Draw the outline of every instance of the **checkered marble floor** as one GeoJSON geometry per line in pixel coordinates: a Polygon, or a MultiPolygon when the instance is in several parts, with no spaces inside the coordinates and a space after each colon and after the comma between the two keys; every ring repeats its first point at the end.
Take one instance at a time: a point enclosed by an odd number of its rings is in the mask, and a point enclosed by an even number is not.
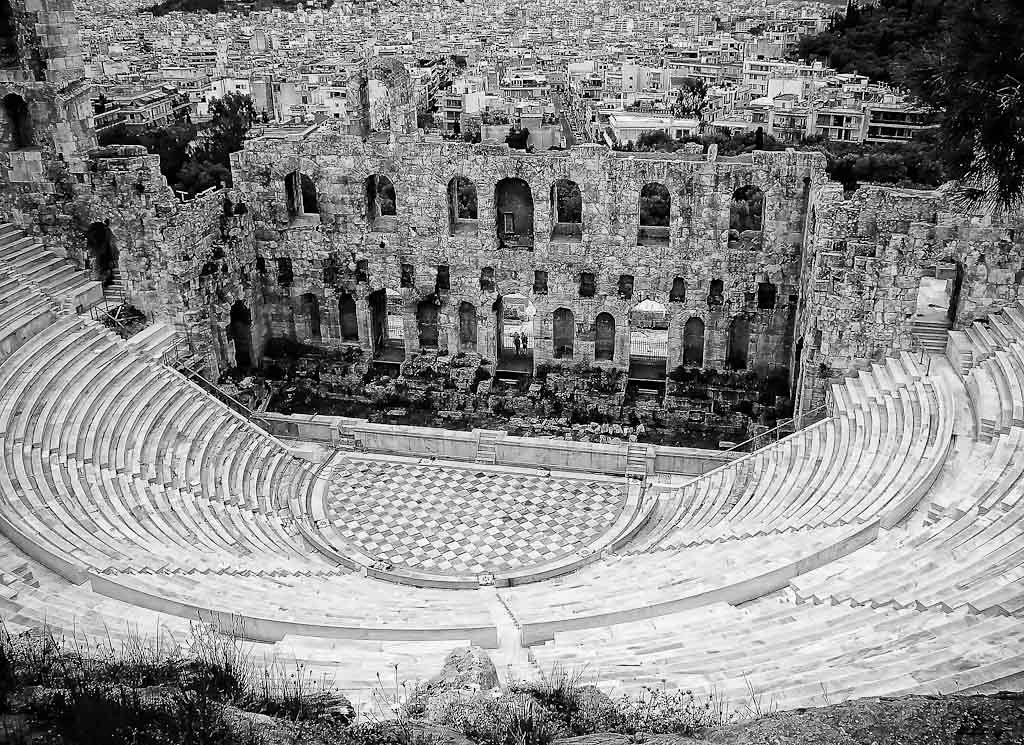
{"type": "Polygon", "coordinates": [[[545,563],[569,553],[601,536],[615,521],[626,500],[626,485],[608,481],[536,476],[457,467],[351,460],[335,469],[326,499],[327,519],[340,537],[378,559],[394,566],[441,574],[498,573],[545,563]]]}

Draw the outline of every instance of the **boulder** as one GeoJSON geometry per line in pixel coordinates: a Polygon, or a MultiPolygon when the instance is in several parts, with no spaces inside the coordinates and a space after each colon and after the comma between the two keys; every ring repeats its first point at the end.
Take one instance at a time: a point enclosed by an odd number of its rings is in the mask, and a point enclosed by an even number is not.
{"type": "Polygon", "coordinates": [[[432,678],[426,685],[427,692],[431,694],[454,691],[463,691],[478,692],[491,690],[499,686],[498,674],[493,662],[485,651],[477,646],[455,648],[449,653],[439,674],[432,678]]]}

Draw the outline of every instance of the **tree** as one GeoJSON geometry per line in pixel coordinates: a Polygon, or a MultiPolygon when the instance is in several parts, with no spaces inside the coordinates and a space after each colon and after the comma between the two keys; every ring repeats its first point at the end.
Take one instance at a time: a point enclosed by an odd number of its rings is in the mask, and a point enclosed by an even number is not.
{"type": "Polygon", "coordinates": [[[842,72],[855,71],[906,88],[924,105],[936,110],[940,127],[936,152],[949,176],[968,186],[977,197],[1002,206],[1018,206],[1024,199],[1024,57],[1020,53],[1024,27],[1019,0],[879,0],[876,6],[849,7],[845,16],[836,17],[828,32],[802,39],[797,52],[799,56],[823,58],[842,72]]]}
{"type": "Polygon", "coordinates": [[[197,194],[211,187],[219,186],[223,183],[230,184],[231,178],[230,169],[222,164],[203,159],[196,159],[187,161],[179,172],[174,188],[192,195],[197,194]]]}
{"type": "Polygon", "coordinates": [[[241,150],[247,131],[257,120],[257,111],[252,98],[248,95],[230,91],[224,97],[212,100],[209,107],[211,122],[207,130],[208,142],[205,148],[208,159],[228,166],[230,153],[241,150]]]}
{"type": "Polygon", "coordinates": [[[676,149],[676,144],[672,137],[664,130],[649,130],[640,133],[635,144],[638,151],[660,151],[671,152],[676,149]]]}
{"type": "Polygon", "coordinates": [[[160,155],[160,170],[170,183],[174,181],[182,167],[190,160],[189,147],[196,135],[196,127],[189,122],[185,122],[162,127],[151,127],[144,129],[131,129],[121,124],[104,131],[99,137],[99,144],[104,145],[120,144],[125,145],[144,145],[149,153],[160,155]]]}
{"type": "Polygon", "coordinates": [[[523,128],[521,129],[515,129],[510,131],[506,138],[506,143],[512,148],[522,150],[526,150],[528,144],[529,132],[528,128],[523,128]]]}
{"type": "Polygon", "coordinates": [[[687,77],[682,80],[676,99],[672,107],[673,116],[680,117],[691,117],[702,119],[707,102],[708,89],[705,81],[700,79],[687,77]]]}
{"type": "Polygon", "coordinates": [[[945,163],[953,177],[974,190],[988,202],[1010,207],[1019,206],[1024,200],[1024,57],[1020,41],[1024,38],[1024,17],[1018,0],[963,0],[950,4],[942,24],[942,44],[935,47],[922,49],[914,66],[907,69],[901,79],[919,98],[940,112],[939,146],[945,163]]]}

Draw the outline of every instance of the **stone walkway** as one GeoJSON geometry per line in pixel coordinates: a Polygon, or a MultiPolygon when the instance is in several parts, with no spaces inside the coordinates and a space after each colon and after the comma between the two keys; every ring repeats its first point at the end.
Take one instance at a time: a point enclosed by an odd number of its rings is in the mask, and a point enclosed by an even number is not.
{"type": "Polygon", "coordinates": [[[600,536],[614,523],[626,500],[626,485],[620,481],[547,476],[481,467],[389,462],[351,458],[335,466],[325,505],[329,522],[341,537],[374,557],[398,567],[442,574],[498,573],[543,564],[570,553],[600,536]]]}

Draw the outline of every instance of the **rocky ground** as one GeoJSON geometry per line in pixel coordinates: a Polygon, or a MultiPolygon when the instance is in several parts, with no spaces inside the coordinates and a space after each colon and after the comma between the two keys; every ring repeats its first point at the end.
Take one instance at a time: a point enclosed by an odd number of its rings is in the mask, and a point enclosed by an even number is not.
{"type": "MultiPolygon", "coordinates": [[[[80,745],[364,745],[816,745],[1021,745],[1024,741],[1024,693],[860,699],[826,707],[753,716],[721,710],[713,699],[698,698],[686,692],[651,692],[643,698],[613,699],[566,671],[552,671],[545,682],[501,685],[494,665],[484,650],[475,647],[452,650],[442,670],[421,688],[394,704],[389,716],[357,719],[349,702],[335,691],[312,691],[282,699],[230,685],[231,677],[219,681],[217,690],[230,696],[215,695],[195,683],[220,679],[216,668],[179,661],[168,678],[166,664],[150,665],[146,677],[162,669],[165,682],[149,686],[122,681],[127,668],[101,665],[86,677],[64,670],[47,685],[9,685],[27,674],[16,665],[3,670],[4,695],[0,709],[0,743],[80,745]]],[[[0,654],[0,660],[17,660],[17,655],[0,654]]]]}

